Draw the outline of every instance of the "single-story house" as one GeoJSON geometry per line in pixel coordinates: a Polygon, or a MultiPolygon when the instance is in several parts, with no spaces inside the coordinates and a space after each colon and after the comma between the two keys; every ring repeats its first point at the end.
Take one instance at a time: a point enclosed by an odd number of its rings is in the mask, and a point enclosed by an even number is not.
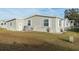
{"type": "Polygon", "coordinates": [[[71,27],[71,23],[69,19],[66,18],[66,20],[65,18],[63,24],[64,22],[64,31],[66,31],[71,27]]]}
{"type": "Polygon", "coordinates": [[[23,29],[24,24],[24,20],[22,19],[17,19],[16,18],[6,21],[6,28],[7,30],[18,31],[22,31],[23,29]]]}
{"type": "Polygon", "coordinates": [[[4,20],[0,20],[0,28],[6,28],[6,21],[4,20]]]}
{"type": "Polygon", "coordinates": [[[56,33],[60,33],[64,31],[64,27],[63,29],[62,26],[63,22],[62,24],[62,18],[57,17],[53,16],[49,16],[39,15],[35,15],[31,16],[27,18],[24,19],[25,23],[24,27],[24,31],[34,31],[45,32],[56,33]]]}
{"type": "Polygon", "coordinates": [[[66,27],[68,27],[67,24],[68,20],[67,22],[66,20],[59,17],[53,16],[37,15],[33,15],[31,16],[23,19],[19,19],[13,18],[15,19],[8,20],[4,23],[7,23],[5,24],[5,28],[8,30],[17,31],[36,31],[43,32],[56,33],[60,33],[64,32],[66,27]]]}
{"type": "Polygon", "coordinates": [[[79,28],[79,20],[70,20],[71,27],[75,28],[79,28]]]}

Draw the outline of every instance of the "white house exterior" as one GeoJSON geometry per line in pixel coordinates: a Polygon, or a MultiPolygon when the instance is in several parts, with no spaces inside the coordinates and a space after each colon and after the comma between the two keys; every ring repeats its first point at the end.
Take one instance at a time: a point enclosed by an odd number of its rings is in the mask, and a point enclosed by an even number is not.
{"type": "Polygon", "coordinates": [[[79,28],[79,20],[74,21],[76,20],[70,20],[70,27],[73,28],[79,28]]]}
{"type": "Polygon", "coordinates": [[[6,21],[4,20],[0,20],[0,28],[6,28],[6,21]]]}
{"type": "Polygon", "coordinates": [[[29,17],[23,20],[25,20],[25,24],[24,27],[25,25],[25,30],[28,31],[35,31],[46,32],[55,33],[59,33],[63,32],[62,26],[61,23],[62,19],[58,17],[47,16],[39,15],[34,15],[30,17],[29,17]],[[29,23],[30,23],[30,24],[29,25],[29,23]]]}
{"type": "MultiPolygon", "coordinates": [[[[38,15],[34,15],[23,19],[12,19],[5,22],[3,22],[7,24],[5,24],[5,28],[8,30],[17,31],[34,31],[43,32],[56,33],[60,33],[64,32],[67,27],[69,27],[68,23],[69,23],[68,19],[66,19],[66,20],[61,18],[52,16],[38,15]]],[[[1,27],[1,26],[0,25],[0,27],[1,27]]]]}
{"type": "Polygon", "coordinates": [[[68,21],[67,17],[65,20],[64,18],[64,31],[66,31],[70,28],[71,24],[69,23],[71,23],[69,19],[68,21]]]}
{"type": "Polygon", "coordinates": [[[24,26],[24,20],[22,19],[14,19],[6,21],[7,29],[6,27],[7,30],[18,31],[22,31],[24,26]]]}

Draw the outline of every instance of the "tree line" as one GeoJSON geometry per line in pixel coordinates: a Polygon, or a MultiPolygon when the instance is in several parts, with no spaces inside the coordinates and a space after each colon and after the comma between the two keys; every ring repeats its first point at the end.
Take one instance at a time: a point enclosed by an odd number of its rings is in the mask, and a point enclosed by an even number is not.
{"type": "Polygon", "coordinates": [[[66,9],[64,12],[64,18],[68,18],[70,20],[75,20],[75,21],[79,20],[79,9],[77,8],[72,8],[70,9],[66,9]]]}

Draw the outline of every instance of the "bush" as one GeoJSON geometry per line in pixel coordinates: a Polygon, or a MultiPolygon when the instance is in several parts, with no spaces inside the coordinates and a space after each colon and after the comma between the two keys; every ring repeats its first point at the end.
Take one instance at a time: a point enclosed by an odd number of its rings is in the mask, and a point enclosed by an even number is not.
{"type": "Polygon", "coordinates": [[[71,28],[73,29],[69,29],[68,31],[79,32],[79,28],[71,28]]]}

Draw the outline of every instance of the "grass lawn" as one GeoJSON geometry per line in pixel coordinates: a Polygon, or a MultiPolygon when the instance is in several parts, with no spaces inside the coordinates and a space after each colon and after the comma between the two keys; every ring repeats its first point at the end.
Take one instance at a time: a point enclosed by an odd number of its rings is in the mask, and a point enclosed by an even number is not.
{"type": "Polygon", "coordinates": [[[73,32],[68,32],[60,34],[45,33],[43,32],[15,32],[3,30],[0,30],[0,50],[9,51],[64,51],[65,50],[66,51],[79,50],[79,33],[73,32]],[[68,36],[73,35],[75,39],[76,40],[72,43],[66,41],[63,39],[70,37],[68,36]]]}

